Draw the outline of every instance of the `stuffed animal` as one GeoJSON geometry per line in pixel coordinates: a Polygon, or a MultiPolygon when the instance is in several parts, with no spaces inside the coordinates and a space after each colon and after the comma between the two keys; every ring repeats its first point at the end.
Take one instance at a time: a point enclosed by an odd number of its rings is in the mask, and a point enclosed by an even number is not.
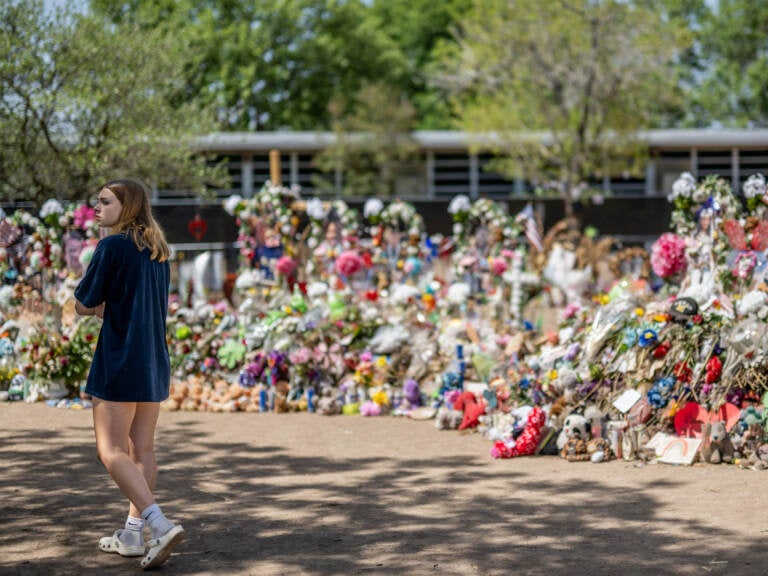
{"type": "Polygon", "coordinates": [[[337,395],[337,390],[328,387],[323,388],[320,396],[317,401],[316,412],[321,415],[339,415],[342,411],[342,404],[337,395]]]}
{"type": "Polygon", "coordinates": [[[463,391],[458,399],[454,403],[453,409],[463,411],[463,417],[458,429],[462,430],[476,427],[479,423],[479,417],[485,413],[485,405],[478,402],[474,394],[469,391],[463,391]]]}
{"type": "Polygon", "coordinates": [[[734,447],[728,435],[726,428],[726,423],[722,421],[714,421],[705,425],[704,433],[705,441],[701,449],[701,460],[705,462],[717,464],[724,462],[729,463],[733,461],[734,451],[734,447]]]}
{"type": "Polygon", "coordinates": [[[454,430],[458,428],[462,422],[464,415],[461,410],[457,410],[445,405],[444,405],[439,408],[435,417],[435,425],[437,429],[442,430],[450,429],[454,430]]]}
{"type": "Polygon", "coordinates": [[[565,418],[562,429],[558,437],[557,444],[558,449],[561,453],[569,439],[576,438],[584,441],[586,446],[586,442],[590,436],[590,426],[586,417],[578,412],[573,412],[565,418]]]}
{"type": "Polygon", "coordinates": [[[539,407],[534,407],[529,411],[525,427],[521,433],[514,439],[514,443],[510,442],[508,443],[501,440],[495,442],[491,450],[491,456],[494,458],[509,458],[523,456],[533,455],[536,451],[543,437],[545,428],[546,416],[543,410],[539,407]]]}

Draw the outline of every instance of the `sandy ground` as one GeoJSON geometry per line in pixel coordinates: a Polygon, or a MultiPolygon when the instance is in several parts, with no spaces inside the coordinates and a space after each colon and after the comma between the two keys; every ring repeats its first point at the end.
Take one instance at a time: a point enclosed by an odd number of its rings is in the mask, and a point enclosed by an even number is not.
{"type": "MultiPolygon", "coordinates": [[[[157,497],[167,515],[185,526],[189,537],[156,573],[249,575],[446,574],[602,575],[715,574],[751,575],[768,574],[768,552],[764,543],[768,532],[768,474],[723,466],[672,467],[661,464],[641,465],[621,461],[599,464],[567,462],[556,457],[536,457],[497,461],[489,457],[490,443],[478,435],[436,430],[432,423],[401,418],[325,417],[308,414],[223,414],[162,412],[157,443],[160,473],[157,497]]],[[[42,404],[4,403],[0,405],[0,574],[62,575],[139,573],[138,560],[98,552],[97,540],[122,525],[127,507],[95,456],[90,411],[60,410],[42,404]]]]}

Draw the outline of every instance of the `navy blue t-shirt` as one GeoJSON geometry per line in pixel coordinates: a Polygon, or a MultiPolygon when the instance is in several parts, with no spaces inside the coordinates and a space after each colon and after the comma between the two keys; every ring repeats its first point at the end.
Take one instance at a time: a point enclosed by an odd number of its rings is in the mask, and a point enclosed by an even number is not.
{"type": "Polygon", "coordinates": [[[85,274],[75,291],[75,297],[84,307],[93,308],[105,302],[103,322],[87,381],[85,392],[103,400],[130,402],[161,402],[169,396],[170,366],[166,335],[166,322],[170,277],[169,263],[150,259],[149,249],[140,250],[126,234],[114,234],[100,240],[85,274]]]}

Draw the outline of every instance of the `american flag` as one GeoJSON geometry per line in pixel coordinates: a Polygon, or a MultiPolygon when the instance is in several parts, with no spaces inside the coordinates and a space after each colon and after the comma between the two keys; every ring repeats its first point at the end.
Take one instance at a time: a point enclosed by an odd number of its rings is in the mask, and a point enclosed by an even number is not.
{"type": "Polygon", "coordinates": [[[523,225],[525,235],[528,240],[538,251],[542,251],[543,247],[541,234],[540,234],[532,206],[529,202],[525,207],[517,216],[515,220],[523,225]]]}

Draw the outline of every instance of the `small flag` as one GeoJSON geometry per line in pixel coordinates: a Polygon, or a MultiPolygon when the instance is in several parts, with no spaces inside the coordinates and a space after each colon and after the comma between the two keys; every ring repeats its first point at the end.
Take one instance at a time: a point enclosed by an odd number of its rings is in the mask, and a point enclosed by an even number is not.
{"type": "Polygon", "coordinates": [[[515,220],[523,225],[525,235],[528,240],[538,251],[542,251],[543,247],[541,234],[540,234],[533,210],[532,205],[529,203],[518,215],[515,220]]]}

